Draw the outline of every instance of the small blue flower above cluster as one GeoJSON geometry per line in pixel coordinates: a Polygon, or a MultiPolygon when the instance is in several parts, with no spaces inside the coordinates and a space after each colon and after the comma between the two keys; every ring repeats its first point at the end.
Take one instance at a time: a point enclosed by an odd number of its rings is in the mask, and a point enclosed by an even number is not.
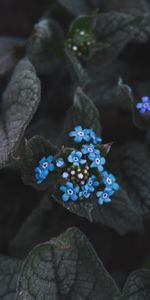
{"type": "Polygon", "coordinates": [[[74,137],[74,141],[77,143],[81,143],[79,142],[84,141],[89,142],[90,140],[90,138],[88,134],[88,130],[86,129],[82,129],[82,127],[80,126],[76,126],[74,129],[74,131],[71,131],[69,134],[70,137],[74,137]]]}
{"type": "Polygon", "coordinates": [[[75,188],[71,182],[67,182],[66,185],[62,185],[60,186],[60,190],[63,192],[62,199],[65,203],[66,202],[70,199],[73,201],[77,201],[78,198],[79,188],[78,186],[76,187],[75,188]]]}
{"type": "Polygon", "coordinates": [[[55,171],[59,177],[56,183],[57,187],[59,182],[59,197],[61,195],[61,200],[64,202],[72,201],[75,202],[79,200],[82,201],[84,200],[91,201],[96,197],[91,198],[92,194],[97,196],[97,200],[100,205],[111,202],[111,196],[119,190],[119,186],[116,181],[115,177],[111,174],[104,170],[104,165],[106,161],[102,154],[103,152],[106,156],[107,151],[102,151],[103,149],[106,150],[107,145],[98,145],[102,140],[101,138],[96,136],[95,132],[91,129],[86,128],[84,129],[80,126],[76,126],[69,134],[70,137],[73,137],[74,142],[78,143],[77,147],[71,148],[64,148],[59,152],[59,156],[54,157],[50,155],[46,158],[45,156],[39,161],[39,165],[35,169],[35,177],[38,184],[42,183],[48,175],[50,171],[55,171]]]}
{"type": "Polygon", "coordinates": [[[74,131],[71,131],[69,134],[69,136],[74,138],[74,142],[79,143],[84,141],[89,142],[91,141],[92,142],[95,144],[103,142],[101,138],[96,136],[94,131],[92,130],[94,129],[84,129],[79,125],[74,128],[74,131]]]}
{"type": "Polygon", "coordinates": [[[145,114],[146,112],[150,112],[150,100],[148,96],[144,96],[140,99],[143,101],[137,103],[136,106],[136,107],[140,112],[141,114],[145,114]]]}
{"type": "Polygon", "coordinates": [[[39,162],[39,166],[35,168],[35,177],[37,181],[38,184],[40,184],[45,180],[48,175],[49,171],[54,171],[55,168],[54,163],[54,157],[51,155],[50,154],[47,158],[45,157],[42,158],[39,162]]]}

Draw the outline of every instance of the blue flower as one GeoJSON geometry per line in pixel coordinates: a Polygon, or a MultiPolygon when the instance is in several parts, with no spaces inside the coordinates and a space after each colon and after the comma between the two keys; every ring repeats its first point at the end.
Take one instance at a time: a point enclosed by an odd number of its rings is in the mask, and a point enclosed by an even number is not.
{"type": "Polygon", "coordinates": [[[96,180],[96,176],[92,175],[88,180],[87,184],[90,192],[93,192],[95,189],[95,187],[99,186],[99,182],[96,180]]]}
{"type": "Polygon", "coordinates": [[[116,181],[115,177],[111,174],[108,174],[107,170],[106,172],[105,170],[102,174],[103,182],[106,186],[106,187],[111,189],[115,191],[118,191],[119,190],[119,186],[116,182],[116,181]]]}
{"type": "Polygon", "coordinates": [[[145,96],[141,98],[142,100],[142,102],[138,102],[136,105],[136,108],[141,112],[139,113],[143,114],[147,112],[150,112],[150,100],[148,96],[145,96]]]}
{"type": "Polygon", "coordinates": [[[46,158],[47,157],[43,157],[39,162],[39,166],[35,168],[35,177],[37,181],[38,184],[42,183],[42,182],[47,176],[49,172],[50,171],[54,171],[55,167],[53,163],[52,162],[54,159],[54,157],[50,155],[46,158]]]}
{"type": "Polygon", "coordinates": [[[99,153],[94,154],[94,153],[90,155],[89,158],[92,162],[93,161],[90,166],[92,168],[98,168],[98,169],[100,172],[103,171],[103,165],[104,165],[106,161],[104,157],[101,157],[99,153]]]}
{"type": "Polygon", "coordinates": [[[95,131],[94,133],[93,129],[88,129],[89,137],[90,135],[90,141],[92,138],[93,143],[96,144],[102,142],[102,139],[101,138],[96,136],[95,131]]]}
{"type": "Polygon", "coordinates": [[[68,160],[71,164],[72,162],[74,166],[79,166],[79,164],[85,164],[86,162],[86,160],[82,159],[82,152],[74,150],[73,150],[69,156],[68,155],[68,160]]]}
{"type": "Polygon", "coordinates": [[[62,185],[60,186],[60,190],[63,192],[62,199],[64,202],[67,202],[69,199],[73,201],[77,201],[78,198],[79,188],[77,185],[75,188],[71,182],[67,182],[66,185],[62,185]]]}
{"type": "Polygon", "coordinates": [[[86,129],[82,129],[82,128],[81,126],[77,126],[74,128],[75,130],[70,132],[69,135],[70,137],[74,137],[74,141],[77,143],[79,143],[83,140],[88,142],[89,140],[90,142],[90,137],[88,133],[88,130],[86,129]]]}
{"type": "Polygon", "coordinates": [[[89,145],[85,144],[86,145],[82,145],[81,153],[82,152],[84,154],[90,154],[94,152],[95,152],[95,146],[92,144],[89,145]]]}
{"type": "Polygon", "coordinates": [[[56,166],[60,168],[64,166],[65,164],[64,159],[62,158],[57,158],[56,161],[56,166]]]}
{"type": "Polygon", "coordinates": [[[88,185],[84,185],[81,187],[81,191],[79,192],[79,196],[82,200],[82,198],[86,198],[86,199],[90,197],[91,193],[91,192],[88,185]]]}
{"type": "Polygon", "coordinates": [[[111,202],[111,200],[110,196],[113,194],[112,189],[107,188],[106,187],[104,191],[98,191],[96,194],[98,198],[98,202],[101,206],[103,203],[107,203],[111,202]]]}
{"type": "Polygon", "coordinates": [[[45,178],[46,178],[48,174],[48,170],[46,169],[43,170],[41,167],[36,167],[35,170],[35,177],[38,184],[41,184],[45,178]]]}

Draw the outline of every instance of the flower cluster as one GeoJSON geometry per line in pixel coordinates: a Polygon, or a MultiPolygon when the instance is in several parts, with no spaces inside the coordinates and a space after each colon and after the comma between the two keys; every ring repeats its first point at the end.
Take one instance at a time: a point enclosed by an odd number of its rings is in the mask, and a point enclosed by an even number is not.
{"type": "Polygon", "coordinates": [[[95,46],[96,42],[92,33],[90,31],[90,33],[85,30],[77,28],[74,33],[73,33],[71,37],[68,38],[66,42],[66,46],[69,48],[76,54],[80,57],[80,56],[84,56],[88,57],[90,54],[91,49],[95,46]]]}
{"type": "Polygon", "coordinates": [[[141,102],[139,102],[136,104],[136,108],[138,109],[141,114],[146,114],[144,113],[150,112],[150,100],[148,96],[144,96],[141,98],[141,102]]]}
{"type": "Polygon", "coordinates": [[[102,142],[101,137],[97,137],[93,129],[84,129],[80,126],[76,126],[73,131],[70,132],[69,135],[73,139],[77,146],[74,149],[66,148],[66,150],[61,153],[62,155],[54,157],[50,156],[46,158],[45,157],[39,162],[39,166],[35,170],[35,178],[39,184],[45,179],[50,171],[56,171],[59,175],[59,182],[62,182],[59,186],[59,190],[61,194],[61,198],[63,202],[72,201],[74,202],[78,200],[82,201],[88,199],[94,192],[100,205],[107,203],[111,201],[111,197],[115,192],[119,190],[119,186],[116,182],[115,177],[107,172],[104,168],[106,161],[105,157],[103,157],[101,149],[104,146],[99,144],[102,142]]]}

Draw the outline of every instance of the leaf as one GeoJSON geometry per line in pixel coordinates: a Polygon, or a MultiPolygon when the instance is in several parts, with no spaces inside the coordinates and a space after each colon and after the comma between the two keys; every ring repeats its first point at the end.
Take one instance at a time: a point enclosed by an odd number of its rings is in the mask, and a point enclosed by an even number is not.
{"type": "Polygon", "coordinates": [[[145,269],[139,269],[141,270],[137,270],[131,273],[128,278],[123,289],[122,296],[115,299],[118,300],[146,300],[150,300],[150,271],[145,269]]]}
{"type": "Polygon", "coordinates": [[[12,161],[12,157],[18,149],[21,141],[24,135],[24,133],[32,118],[39,104],[40,100],[40,82],[35,73],[34,68],[27,58],[25,58],[19,62],[16,68],[9,84],[3,96],[1,110],[0,133],[0,142],[1,146],[0,151],[0,168],[1,168],[7,165],[12,161]]]}
{"type": "Polygon", "coordinates": [[[37,136],[35,136],[29,140],[26,144],[26,146],[23,152],[22,151],[21,162],[21,166],[20,166],[22,178],[24,183],[28,185],[28,184],[33,186],[37,189],[42,190],[47,188],[51,185],[53,184],[52,181],[52,176],[51,172],[47,178],[46,178],[42,184],[37,184],[35,177],[35,169],[38,165],[40,160],[44,157],[48,157],[47,156],[56,154],[57,149],[50,144],[49,140],[48,140],[43,137],[37,136]]]}
{"type": "Polygon", "coordinates": [[[94,250],[86,237],[77,228],[71,228],[58,237],[46,243],[39,245],[33,249],[26,259],[23,265],[20,276],[16,300],[36,298],[37,299],[74,299],[78,300],[83,299],[90,300],[92,299],[97,300],[112,299],[120,293],[113,280],[105,269],[102,263],[98,258],[94,250]]]}
{"type": "Polygon", "coordinates": [[[38,22],[38,23],[34,25],[34,29],[32,34],[27,43],[27,55],[35,67],[38,73],[46,74],[47,73],[52,73],[60,63],[60,59],[62,59],[64,55],[64,38],[63,33],[60,27],[54,20],[50,19],[46,18],[48,19],[43,19],[38,22]]]}
{"type": "Polygon", "coordinates": [[[140,36],[140,41],[145,41],[145,38],[150,35],[145,36],[143,30],[145,30],[145,27],[140,30],[140,26],[142,27],[143,22],[146,22],[147,18],[146,16],[136,16],[128,14],[115,12],[109,12],[107,13],[102,13],[98,15],[95,20],[96,23],[95,28],[95,35],[97,43],[97,50],[95,56],[96,63],[98,62],[103,64],[113,60],[121,53],[128,43],[140,36]]]}
{"type": "Polygon", "coordinates": [[[70,12],[74,15],[77,15],[88,14],[89,10],[89,7],[86,0],[71,0],[73,1],[67,0],[59,0],[59,3],[63,6],[70,12]]]}
{"type": "Polygon", "coordinates": [[[18,274],[20,270],[21,264],[22,263],[21,261],[16,259],[12,259],[8,257],[2,256],[0,256],[0,274],[1,272],[0,279],[0,299],[3,300],[15,300],[16,288],[17,284],[18,274]]]}
{"type": "Polygon", "coordinates": [[[144,0],[138,0],[140,1],[132,0],[121,1],[119,0],[107,0],[107,2],[105,2],[105,10],[108,11],[126,12],[127,13],[141,15],[141,11],[143,14],[144,12],[146,13],[149,9],[148,3],[144,0]]]}
{"type": "Polygon", "coordinates": [[[86,71],[81,64],[78,59],[71,50],[70,50],[66,48],[65,51],[68,63],[68,67],[73,78],[73,82],[77,82],[81,87],[83,87],[87,85],[89,81],[89,79],[88,75],[86,71]]]}
{"type": "Polygon", "coordinates": [[[131,99],[132,91],[130,87],[124,83],[121,77],[121,74],[125,71],[121,69],[118,67],[122,64],[118,61],[114,62],[116,63],[112,63],[105,66],[92,66],[88,67],[88,73],[91,81],[89,83],[86,87],[85,90],[86,92],[91,98],[100,108],[104,107],[105,108],[120,108],[129,111],[131,110],[131,99]]]}
{"type": "Polygon", "coordinates": [[[75,127],[73,126],[79,125],[83,126],[85,128],[93,128],[94,131],[95,129],[96,134],[99,135],[101,134],[101,128],[99,118],[99,113],[96,107],[79,86],[76,90],[72,106],[68,111],[65,119],[63,131],[60,140],[63,145],[67,143],[68,143],[68,138],[69,140],[69,144],[71,143],[71,139],[69,138],[68,137],[69,132],[75,127]]]}
{"type": "Polygon", "coordinates": [[[150,190],[149,192],[150,180],[149,174],[150,162],[149,152],[146,148],[144,144],[137,142],[130,142],[121,146],[119,149],[112,152],[111,161],[111,167],[116,174],[117,178],[121,185],[127,192],[130,202],[131,207],[133,207],[136,213],[135,218],[137,218],[137,224],[149,217],[150,209],[150,190]]]}

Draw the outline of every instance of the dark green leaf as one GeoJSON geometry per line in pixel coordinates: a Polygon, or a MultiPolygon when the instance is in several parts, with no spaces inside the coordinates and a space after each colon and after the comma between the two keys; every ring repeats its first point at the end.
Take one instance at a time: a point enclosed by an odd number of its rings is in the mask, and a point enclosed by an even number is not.
{"type": "Polygon", "coordinates": [[[69,29],[69,35],[71,35],[75,34],[76,30],[79,29],[80,31],[84,30],[86,32],[91,32],[93,31],[94,23],[94,16],[90,15],[83,15],[78,17],[72,22],[72,23],[69,29]]]}
{"type": "MultiPolygon", "coordinates": [[[[68,143],[68,134],[74,127],[74,126],[79,125],[83,126],[85,128],[93,128],[98,136],[100,136],[101,132],[101,128],[99,118],[99,113],[96,107],[88,97],[83,91],[82,89],[78,87],[75,93],[73,106],[68,110],[65,121],[61,141],[62,144],[66,144],[66,138],[68,143]]],[[[69,143],[73,144],[72,143],[72,141],[70,137],[69,139],[69,143]]]]}
{"type": "Polygon", "coordinates": [[[21,266],[21,261],[20,261],[16,259],[12,259],[8,257],[2,256],[0,256],[0,299],[3,300],[15,300],[16,290],[18,276],[21,266]]]}
{"type": "Polygon", "coordinates": [[[64,40],[63,33],[60,27],[56,22],[51,19],[43,19],[38,22],[40,23],[35,24],[33,32],[27,43],[27,55],[35,67],[38,73],[44,73],[42,74],[53,72],[60,62],[58,59],[63,58],[64,54],[64,40]]]}
{"type": "Polygon", "coordinates": [[[24,262],[21,272],[18,287],[17,300],[34,299],[57,299],[61,300],[65,299],[75,300],[73,299],[79,300],[83,299],[88,300],[94,299],[95,300],[113,300],[119,293],[118,289],[110,276],[105,269],[102,263],[98,258],[94,250],[86,237],[76,228],[71,228],[63,234],[47,243],[39,245],[33,249],[24,262]]]}
{"type": "Polygon", "coordinates": [[[29,61],[29,60],[25,58],[19,62],[16,68],[9,84],[3,96],[1,110],[0,135],[0,142],[1,146],[0,151],[0,168],[8,165],[16,151],[17,151],[25,131],[37,108],[39,104],[40,98],[40,82],[35,73],[35,69],[29,61]]]}
{"type": "Polygon", "coordinates": [[[52,174],[49,174],[49,175],[42,184],[37,184],[35,177],[35,169],[38,165],[40,160],[44,157],[48,157],[47,156],[56,154],[57,149],[52,146],[50,142],[43,137],[37,136],[35,136],[25,143],[27,144],[26,145],[24,151],[22,152],[21,159],[21,172],[22,178],[25,184],[28,184],[33,186],[37,189],[42,190],[47,188],[53,182],[49,179],[51,178],[52,180],[52,174]]]}

